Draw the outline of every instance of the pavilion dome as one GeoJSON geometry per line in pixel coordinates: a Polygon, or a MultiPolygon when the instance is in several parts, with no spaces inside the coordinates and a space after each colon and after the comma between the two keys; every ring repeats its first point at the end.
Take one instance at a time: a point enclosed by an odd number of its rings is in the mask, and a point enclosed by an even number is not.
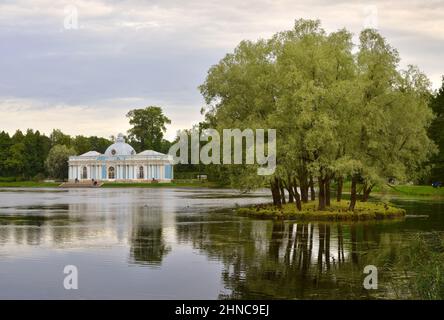
{"type": "Polygon", "coordinates": [[[136,153],[134,149],[131,145],[127,144],[124,137],[122,133],[119,133],[116,140],[114,144],[110,145],[105,152],[105,155],[108,156],[131,155],[135,155],[136,153]]]}

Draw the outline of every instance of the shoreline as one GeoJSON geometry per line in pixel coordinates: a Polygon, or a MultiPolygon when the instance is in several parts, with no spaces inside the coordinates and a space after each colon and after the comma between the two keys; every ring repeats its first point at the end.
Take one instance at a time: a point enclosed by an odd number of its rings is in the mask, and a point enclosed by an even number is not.
{"type": "MultiPolygon", "coordinates": [[[[94,188],[160,188],[204,188],[221,189],[225,189],[228,187],[221,186],[211,182],[177,181],[179,182],[163,183],[129,183],[109,182],[105,182],[102,186],[98,187],[91,187],[94,188]]],[[[18,181],[16,182],[0,182],[0,188],[57,188],[64,189],[59,186],[64,182],[45,182],[23,181],[18,181]]],[[[81,187],[72,187],[72,189],[76,189],[85,188],[85,186],[81,187]]]]}

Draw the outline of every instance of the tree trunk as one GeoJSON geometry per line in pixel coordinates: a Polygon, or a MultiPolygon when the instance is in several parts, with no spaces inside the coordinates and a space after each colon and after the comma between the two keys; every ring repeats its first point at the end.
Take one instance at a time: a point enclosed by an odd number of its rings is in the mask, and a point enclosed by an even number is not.
{"type": "Polygon", "coordinates": [[[288,188],[286,188],[289,194],[288,204],[289,203],[294,203],[294,201],[293,192],[290,191],[292,188],[291,184],[288,188]]]}
{"type": "Polygon", "coordinates": [[[357,194],[356,190],[357,182],[357,176],[353,176],[352,178],[351,185],[351,190],[350,201],[349,210],[354,211],[356,203],[357,194]]]}
{"type": "Polygon", "coordinates": [[[311,201],[315,201],[316,199],[315,193],[314,184],[312,176],[310,176],[309,185],[310,189],[310,193],[311,201]]]}
{"type": "Polygon", "coordinates": [[[325,188],[325,202],[327,207],[330,207],[330,200],[331,196],[330,187],[330,178],[326,178],[324,186],[325,188]]]}
{"type": "Polygon", "coordinates": [[[343,182],[343,178],[341,177],[339,177],[337,181],[337,195],[336,193],[337,202],[340,202],[342,198],[343,182]]]}
{"type": "Polygon", "coordinates": [[[272,182],[270,182],[270,190],[272,195],[273,203],[274,206],[277,206],[277,201],[275,192],[274,183],[272,182]]]}
{"type": "Polygon", "coordinates": [[[299,192],[297,190],[297,186],[296,179],[294,179],[293,187],[294,193],[294,197],[296,202],[296,206],[299,211],[303,210],[302,209],[302,207],[301,198],[299,192]]]}
{"type": "Polygon", "coordinates": [[[279,181],[276,177],[274,183],[274,191],[276,199],[276,204],[279,209],[283,208],[282,207],[281,197],[280,192],[279,185],[279,181]]]}
{"type": "Polygon", "coordinates": [[[362,197],[361,202],[367,202],[369,198],[369,196],[373,187],[373,185],[369,185],[368,187],[366,183],[363,188],[363,193],[362,197]]]}
{"type": "Polygon", "coordinates": [[[309,184],[307,178],[307,174],[305,173],[300,175],[300,182],[301,198],[302,202],[307,203],[309,198],[308,199],[308,194],[309,184]]]}
{"type": "Polygon", "coordinates": [[[284,204],[285,206],[286,202],[285,191],[282,181],[279,182],[279,187],[281,198],[282,204],[284,204]]]}
{"type": "Polygon", "coordinates": [[[294,203],[294,194],[292,190],[292,180],[290,175],[288,175],[287,182],[288,183],[284,185],[287,190],[289,197],[288,203],[294,203]]]}
{"type": "Polygon", "coordinates": [[[319,191],[318,200],[318,210],[320,211],[324,211],[326,208],[325,189],[325,181],[323,178],[319,177],[318,180],[319,191]]]}

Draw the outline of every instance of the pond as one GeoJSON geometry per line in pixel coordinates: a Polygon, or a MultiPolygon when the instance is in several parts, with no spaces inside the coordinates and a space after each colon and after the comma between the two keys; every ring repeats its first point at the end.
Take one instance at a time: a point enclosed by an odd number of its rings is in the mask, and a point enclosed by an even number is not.
{"type": "Polygon", "coordinates": [[[406,277],[412,276],[409,271],[387,266],[387,261],[401,254],[404,246],[417,234],[432,235],[444,232],[444,200],[390,199],[396,204],[407,209],[408,216],[403,220],[350,223],[302,223],[293,221],[277,222],[237,216],[231,208],[237,205],[266,202],[271,200],[267,190],[243,195],[233,190],[181,188],[72,189],[0,189],[0,299],[7,299],[206,299],[335,299],[410,298],[410,292],[404,285],[406,277]],[[379,285],[377,290],[363,289],[364,267],[370,264],[377,266],[379,271],[379,285]],[[65,265],[74,265],[78,271],[78,290],[66,290],[63,285],[65,265]]]}

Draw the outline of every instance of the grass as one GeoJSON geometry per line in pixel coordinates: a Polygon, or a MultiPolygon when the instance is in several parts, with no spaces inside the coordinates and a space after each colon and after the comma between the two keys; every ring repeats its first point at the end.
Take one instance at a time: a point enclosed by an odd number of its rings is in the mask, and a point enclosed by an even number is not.
{"type": "Polygon", "coordinates": [[[444,237],[436,233],[431,235],[439,240],[439,242],[432,243],[423,237],[425,236],[418,235],[412,245],[407,250],[406,258],[401,263],[409,266],[415,271],[415,276],[411,280],[413,283],[413,289],[421,299],[441,300],[444,299],[444,237]]]}
{"type": "Polygon", "coordinates": [[[439,300],[444,299],[444,232],[435,231],[426,233],[409,235],[410,240],[402,243],[399,254],[395,255],[391,252],[384,253],[377,265],[386,265],[393,271],[398,271],[400,275],[398,282],[393,284],[396,290],[401,291],[405,287],[414,299],[439,300]]]}
{"type": "Polygon", "coordinates": [[[18,187],[23,188],[21,187],[28,188],[32,188],[51,187],[58,187],[60,184],[60,182],[46,182],[26,181],[14,181],[8,182],[4,181],[0,181],[0,187],[14,187],[14,188],[18,187]]]}
{"type": "Polygon", "coordinates": [[[357,202],[354,212],[348,210],[349,201],[343,200],[340,202],[332,201],[331,206],[324,211],[317,210],[317,201],[311,201],[302,205],[302,210],[298,211],[294,203],[288,203],[282,206],[281,210],[271,204],[259,205],[248,207],[237,208],[238,214],[263,218],[280,219],[318,220],[328,220],[332,221],[347,220],[351,220],[355,221],[362,220],[371,220],[403,217],[405,214],[405,210],[393,206],[382,202],[357,202]]]}
{"type": "MultiPolygon", "coordinates": [[[[372,190],[372,194],[377,193],[386,194],[390,194],[412,196],[421,196],[428,197],[426,196],[435,197],[444,197],[444,187],[438,188],[433,188],[432,186],[424,185],[391,185],[387,184],[382,186],[375,186],[372,190]]],[[[344,183],[343,190],[345,192],[350,192],[350,182],[348,181],[344,183]]],[[[335,184],[332,184],[332,189],[335,189],[335,184]]],[[[361,188],[361,185],[358,185],[358,192],[361,188]]]]}
{"type": "Polygon", "coordinates": [[[406,195],[413,196],[444,196],[444,189],[443,187],[439,188],[434,188],[431,186],[408,185],[407,185],[398,185],[394,186],[391,186],[390,189],[391,189],[395,192],[406,195]]]}

